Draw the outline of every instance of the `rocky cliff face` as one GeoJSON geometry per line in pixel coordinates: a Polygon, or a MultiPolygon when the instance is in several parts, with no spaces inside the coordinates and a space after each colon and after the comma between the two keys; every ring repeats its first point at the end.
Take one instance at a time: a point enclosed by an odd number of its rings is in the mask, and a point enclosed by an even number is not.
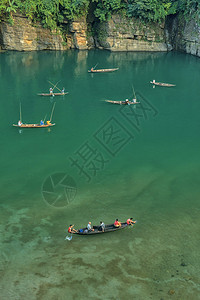
{"type": "Polygon", "coordinates": [[[164,24],[158,24],[144,25],[136,19],[129,19],[122,17],[118,15],[114,15],[111,20],[105,23],[100,23],[97,28],[96,47],[107,49],[113,51],[167,51],[172,50],[172,46],[166,42],[164,24]]]}
{"type": "Polygon", "coordinates": [[[81,18],[81,20],[63,24],[66,28],[66,33],[62,35],[58,32],[52,32],[51,30],[43,28],[40,24],[33,25],[31,21],[23,15],[17,14],[13,14],[13,26],[5,22],[0,23],[0,44],[2,49],[7,50],[27,51],[40,50],[66,50],[71,48],[82,49],[88,49],[88,42],[86,37],[87,27],[86,20],[81,18]]]}
{"type": "Polygon", "coordinates": [[[88,25],[85,17],[77,21],[63,23],[65,33],[52,32],[48,29],[43,28],[40,24],[33,25],[27,18],[19,14],[13,16],[14,21],[12,26],[5,22],[0,22],[0,50],[14,50],[21,51],[44,50],[60,50],[75,49],[84,50],[94,48],[106,49],[112,51],[169,51],[173,49],[180,50],[195,55],[200,56],[200,29],[197,25],[194,20],[189,22],[184,22],[177,16],[172,18],[168,18],[166,24],[158,24],[144,25],[134,18],[130,20],[118,15],[114,15],[109,21],[102,23],[92,23],[88,25]],[[92,28],[93,35],[88,32],[88,28],[92,28]]]}
{"type": "Polygon", "coordinates": [[[169,32],[168,37],[168,38],[171,44],[173,45],[173,49],[185,52],[200,57],[200,27],[194,19],[191,20],[186,22],[181,16],[174,16],[176,17],[171,17],[167,19],[166,26],[169,32]]]}
{"type": "Polygon", "coordinates": [[[0,23],[0,42],[2,49],[7,50],[27,51],[38,50],[63,50],[67,49],[67,48],[61,35],[44,28],[43,29],[41,25],[37,24],[37,26],[32,26],[32,23],[25,17],[17,14],[13,16],[14,21],[13,26],[5,22],[0,23]]]}

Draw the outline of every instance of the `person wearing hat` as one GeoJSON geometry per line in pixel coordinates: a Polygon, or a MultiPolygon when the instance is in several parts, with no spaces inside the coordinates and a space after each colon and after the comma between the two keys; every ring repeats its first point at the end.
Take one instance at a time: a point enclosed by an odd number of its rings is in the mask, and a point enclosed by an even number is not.
{"type": "Polygon", "coordinates": [[[89,221],[87,227],[88,231],[94,231],[94,230],[91,225],[91,221],[90,223],[89,221]]]}
{"type": "Polygon", "coordinates": [[[126,100],[121,103],[124,103],[125,105],[129,105],[129,100],[127,98],[126,100]]]}

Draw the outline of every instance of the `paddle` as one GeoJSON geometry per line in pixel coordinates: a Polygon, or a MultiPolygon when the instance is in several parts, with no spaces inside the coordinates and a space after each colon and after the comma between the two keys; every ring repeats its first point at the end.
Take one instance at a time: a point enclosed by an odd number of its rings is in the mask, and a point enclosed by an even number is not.
{"type": "Polygon", "coordinates": [[[95,65],[96,66],[92,68],[95,69],[97,67],[98,63],[95,65]]]}
{"type": "Polygon", "coordinates": [[[136,101],[137,101],[135,91],[133,86],[132,84],[133,93],[136,101]]]}
{"type": "Polygon", "coordinates": [[[54,86],[53,89],[53,91],[56,87],[60,92],[59,88],[57,88],[57,84],[61,81],[59,81],[54,85],[52,82],[48,81],[50,84],[54,86]]]}
{"type": "Polygon", "coordinates": [[[20,103],[20,122],[22,122],[22,118],[21,105],[21,101],[20,103]]]}
{"type": "Polygon", "coordinates": [[[53,114],[53,112],[55,107],[56,101],[53,105],[51,116],[50,121],[51,122],[53,114]]]}
{"type": "Polygon", "coordinates": [[[44,120],[44,124],[45,122],[47,115],[46,113],[44,120]]]}
{"type": "Polygon", "coordinates": [[[69,238],[69,236],[66,236],[65,240],[67,240],[71,241],[72,239],[72,234],[69,238]]]}

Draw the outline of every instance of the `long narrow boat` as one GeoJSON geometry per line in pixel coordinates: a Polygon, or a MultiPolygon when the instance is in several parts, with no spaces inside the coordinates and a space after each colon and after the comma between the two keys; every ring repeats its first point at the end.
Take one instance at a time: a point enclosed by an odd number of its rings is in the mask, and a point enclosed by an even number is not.
{"type": "Polygon", "coordinates": [[[51,124],[46,124],[42,125],[38,124],[23,124],[21,125],[13,124],[14,127],[23,128],[43,128],[55,126],[55,123],[51,124]]]}
{"type": "Polygon", "coordinates": [[[150,81],[151,84],[159,86],[170,87],[176,86],[177,85],[166,83],[156,82],[150,81]]]}
{"type": "Polygon", "coordinates": [[[141,102],[135,102],[131,101],[125,102],[127,101],[117,101],[109,100],[105,100],[105,102],[116,104],[123,105],[132,105],[140,103],[141,102]]]}
{"type": "Polygon", "coordinates": [[[63,96],[69,93],[67,92],[63,93],[52,93],[54,94],[46,93],[40,93],[36,95],[43,96],[63,96]]]}
{"type": "Polygon", "coordinates": [[[121,230],[119,229],[123,229],[129,226],[131,226],[126,223],[127,222],[121,223],[121,227],[115,227],[114,224],[105,225],[105,231],[101,231],[99,230],[99,226],[93,226],[94,231],[88,231],[87,228],[83,228],[78,230],[78,231],[73,233],[73,234],[86,235],[90,235],[106,233],[121,230]]]}
{"type": "Polygon", "coordinates": [[[96,70],[92,68],[92,69],[87,71],[90,73],[99,73],[112,72],[116,71],[120,68],[106,69],[98,69],[96,70]]]}

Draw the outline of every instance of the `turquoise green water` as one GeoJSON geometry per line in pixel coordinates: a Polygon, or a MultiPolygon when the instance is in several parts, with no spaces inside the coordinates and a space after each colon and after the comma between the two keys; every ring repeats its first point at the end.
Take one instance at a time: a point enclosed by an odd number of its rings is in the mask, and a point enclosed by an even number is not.
{"type": "Polygon", "coordinates": [[[180,53],[112,53],[104,51],[70,51],[66,52],[20,53],[0,53],[0,70],[1,108],[0,112],[1,132],[1,187],[0,208],[1,252],[0,257],[1,299],[123,299],[129,298],[142,299],[200,299],[199,220],[200,205],[199,200],[200,191],[199,178],[200,160],[199,156],[200,66],[198,58],[180,53]],[[88,220],[97,225],[101,219],[106,223],[111,223],[116,217],[123,221],[131,216],[139,221],[135,227],[106,235],[89,237],[74,236],[71,241],[65,240],[67,226],[72,223],[78,228],[87,225],[88,220]],[[49,118],[55,101],[56,103],[52,120],[57,125],[50,129],[19,129],[11,126],[19,120],[19,102],[22,108],[22,119],[24,123],[37,123],[43,118],[49,118]],[[37,93],[48,92],[50,85],[48,81],[58,84],[59,88],[65,87],[69,94],[65,96],[50,98],[37,96],[37,93]],[[120,106],[104,102],[105,99],[122,100],[133,97],[134,91],[140,104],[136,106],[120,106]],[[117,72],[105,74],[90,74],[86,71],[98,63],[97,68],[120,67],[117,72]],[[153,88],[149,81],[153,79],[162,82],[175,83],[177,87],[169,88],[159,87],[153,88]],[[73,183],[68,181],[57,185],[59,179],[64,178],[65,174],[73,178],[73,183]],[[72,159],[82,168],[81,172],[77,166],[72,166],[72,159]],[[49,178],[53,180],[55,187],[50,184],[49,178]]]}

